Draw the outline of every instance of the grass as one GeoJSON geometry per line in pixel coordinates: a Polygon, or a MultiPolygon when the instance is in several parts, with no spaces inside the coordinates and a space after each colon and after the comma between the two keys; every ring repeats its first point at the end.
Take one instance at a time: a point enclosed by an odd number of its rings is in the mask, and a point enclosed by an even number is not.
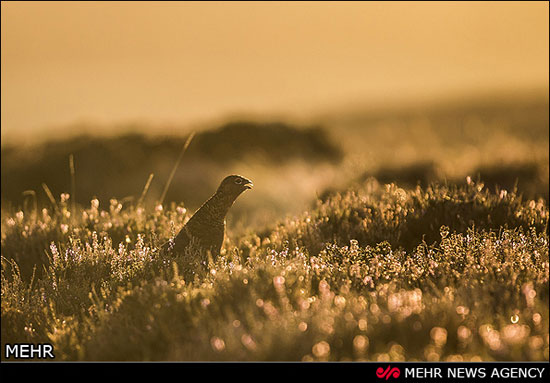
{"type": "Polygon", "coordinates": [[[113,200],[102,209],[96,199],[70,219],[70,197],[58,201],[59,212],[44,210],[35,214],[17,213],[2,220],[2,343],[23,342],[51,342],[59,360],[306,360],[548,360],[549,314],[548,206],[545,200],[524,200],[514,192],[493,193],[474,181],[453,187],[438,184],[407,190],[371,179],[355,190],[333,194],[299,217],[285,219],[261,231],[251,231],[227,239],[221,257],[211,263],[204,273],[190,274],[182,269],[183,260],[159,255],[155,249],[182,226],[190,212],[175,204],[149,210],[113,200]]]}
{"type": "Polygon", "coordinates": [[[330,131],[277,123],[231,123],[197,134],[172,178],[170,171],[188,136],[159,139],[134,134],[115,138],[77,138],[33,148],[2,147],[1,275],[1,344],[19,342],[52,342],[57,360],[312,360],[427,361],[549,360],[548,151],[548,99],[531,103],[479,104],[375,116],[366,114],[326,116],[316,126],[331,125],[330,131]],[[243,174],[254,181],[255,188],[238,199],[230,212],[222,254],[201,271],[187,269],[185,259],[160,255],[157,248],[176,233],[226,174],[243,174]]]}

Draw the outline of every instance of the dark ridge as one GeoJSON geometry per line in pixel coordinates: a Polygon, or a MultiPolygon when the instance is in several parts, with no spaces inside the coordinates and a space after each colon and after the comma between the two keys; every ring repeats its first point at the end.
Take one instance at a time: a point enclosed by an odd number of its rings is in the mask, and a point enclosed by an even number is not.
{"type": "MultiPolygon", "coordinates": [[[[87,205],[94,196],[107,203],[112,198],[139,197],[150,174],[155,173],[149,194],[157,199],[186,140],[187,136],[151,137],[140,134],[127,134],[122,136],[111,138],[85,135],[61,141],[52,141],[30,150],[9,146],[1,149],[1,192],[3,204],[10,202],[15,206],[23,206],[25,197],[21,194],[26,190],[35,190],[40,204],[49,203],[42,186],[44,181],[57,199],[62,192],[70,192],[69,154],[74,154],[76,173],[76,201],[87,205]]],[[[332,142],[326,131],[318,126],[301,128],[279,122],[269,123],[233,122],[214,130],[201,132],[196,135],[185,154],[185,166],[181,166],[175,178],[181,177],[181,181],[172,183],[164,202],[185,200],[189,205],[199,204],[204,196],[214,190],[219,182],[218,175],[235,162],[258,161],[274,166],[297,160],[311,162],[339,162],[343,156],[342,150],[332,142]]]]}

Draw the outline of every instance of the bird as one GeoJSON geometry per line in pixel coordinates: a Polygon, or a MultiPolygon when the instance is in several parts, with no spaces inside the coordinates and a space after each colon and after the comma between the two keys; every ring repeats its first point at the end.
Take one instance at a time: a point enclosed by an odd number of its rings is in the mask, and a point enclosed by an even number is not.
{"type": "Polygon", "coordinates": [[[229,175],[222,180],[216,191],[193,215],[175,237],[164,244],[161,249],[165,253],[170,253],[174,255],[182,255],[187,257],[199,253],[200,262],[204,261],[209,254],[212,258],[216,258],[220,254],[225,234],[225,218],[229,210],[239,196],[245,191],[253,187],[252,181],[240,175],[229,175]]]}

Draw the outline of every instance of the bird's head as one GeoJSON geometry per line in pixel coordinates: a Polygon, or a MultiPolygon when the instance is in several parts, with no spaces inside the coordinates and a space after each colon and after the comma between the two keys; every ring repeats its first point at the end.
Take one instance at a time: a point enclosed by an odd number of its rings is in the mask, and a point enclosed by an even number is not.
{"type": "Polygon", "coordinates": [[[252,181],[244,177],[237,175],[230,175],[225,178],[221,183],[218,189],[218,193],[222,193],[226,195],[230,195],[236,197],[246,190],[251,189],[253,185],[252,181]]]}

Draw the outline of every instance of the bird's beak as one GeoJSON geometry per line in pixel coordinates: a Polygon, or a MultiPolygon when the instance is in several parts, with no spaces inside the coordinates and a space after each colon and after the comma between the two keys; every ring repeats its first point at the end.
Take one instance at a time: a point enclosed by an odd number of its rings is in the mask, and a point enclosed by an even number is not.
{"type": "Polygon", "coordinates": [[[253,185],[252,181],[248,180],[243,186],[248,189],[252,189],[254,185],[253,185]]]}

